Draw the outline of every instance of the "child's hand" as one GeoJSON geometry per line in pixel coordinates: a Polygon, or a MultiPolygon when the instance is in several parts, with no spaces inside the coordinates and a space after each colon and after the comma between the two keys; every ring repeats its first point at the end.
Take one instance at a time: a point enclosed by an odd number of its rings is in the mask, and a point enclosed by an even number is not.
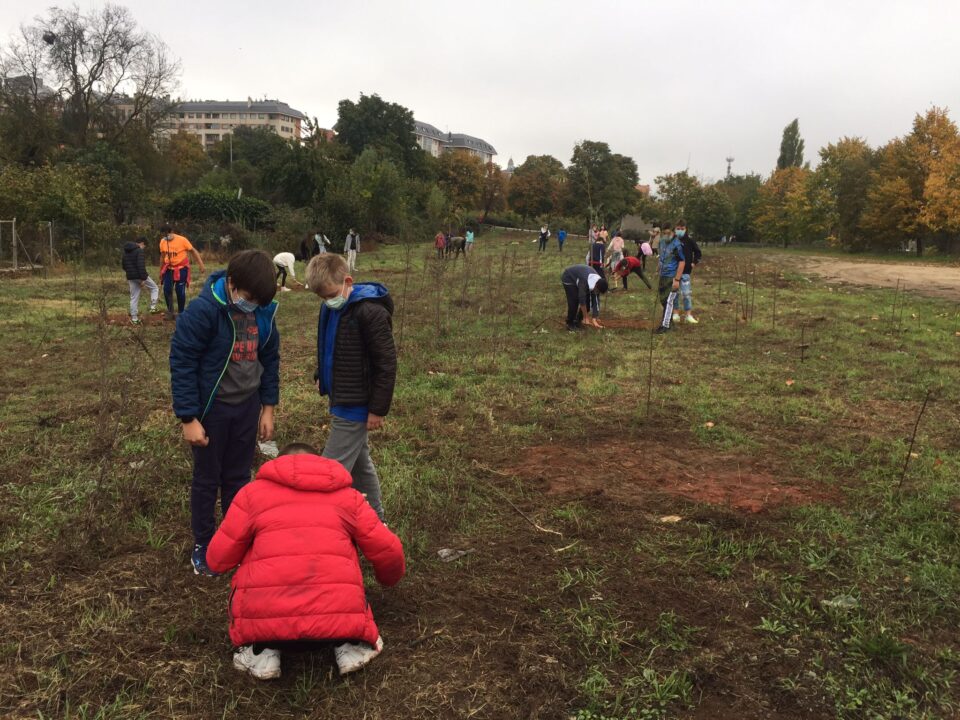
{"type": "Polygon", "coordinates": [[[274,406],[263,406],[261,412],[259,423],[259,439],[262,441],[268,441],[273,439],[274,433],[274,406]]]}
{"type": "Polygon", "coordinates": [[[195,419],[189,423],[182,424],[182,435],[184,440],[190,445],[198,447],[205,447],[209,444],[209,440],[200,421],[195,419]]]}
{"type": "Polygon", "coordinates": [[[382,416],[379,416],[372,413],[368,413],[367,427],[368,431],[378,430],[382,427],[384,419],[382,416]]]}

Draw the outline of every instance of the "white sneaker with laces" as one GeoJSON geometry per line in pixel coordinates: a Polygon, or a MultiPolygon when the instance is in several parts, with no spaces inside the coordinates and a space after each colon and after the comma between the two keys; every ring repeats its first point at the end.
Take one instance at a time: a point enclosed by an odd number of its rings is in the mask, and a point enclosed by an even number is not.
{"type": "Polygon", "coordinates": [[[673,313],[672,318],[672,322],[680,322],[681,318],[679,314],[677,313],[673,313]]]}
{"type": "Polygon", "coordinates": [[[239,647],[234,653],[233,662],[235,669],[245,672],[258,679],[262,680],[277,679],[281,674],[280,651],[276,649],[266,648],[259,654],[254,654],[252,644],[239,647]]]}
{"type": "Polygon", "coordinates": [[[698,324],[699,322],[695,317],[691,315],[687,315],[685,319],[686,323],[693,324],[698,324]]]}
{"type": "Polygon", "coordinates": [[[378,637],[375,648],[365,643],[344,643],[336,647],[334,651],[340,675],[344,675],[359,670],[380,654],[383,648],[382,638],[378,637]]]}

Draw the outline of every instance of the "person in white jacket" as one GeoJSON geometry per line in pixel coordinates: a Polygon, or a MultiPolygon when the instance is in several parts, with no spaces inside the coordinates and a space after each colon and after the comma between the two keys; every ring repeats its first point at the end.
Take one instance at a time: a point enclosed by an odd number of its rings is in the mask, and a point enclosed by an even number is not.
{"type": "Polygon", "coordinates": [[[277,269],[277,279],[280,285],[282,291],[289,291],[285,284],[288,272],[293,281],[300,285],[295,276],[295,254],[288,252],[281,252],[274,256],[273,261],[277,269]]]}
{"type": "Polygon", "coordinates": [[[355,232],[351,227],[345,239],[344,251],[347,257],[348,267],[350,272],[356,271],[356,257],[360,250],[360,238],[359,234],[355,232]]]}

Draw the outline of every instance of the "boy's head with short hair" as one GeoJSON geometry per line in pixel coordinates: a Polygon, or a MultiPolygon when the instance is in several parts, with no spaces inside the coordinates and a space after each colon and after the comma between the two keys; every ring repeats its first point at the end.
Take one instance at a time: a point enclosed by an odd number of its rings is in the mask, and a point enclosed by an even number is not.
{"type": "Polygon", "coordinates": [[[172,233],[172,227],[168,224],[164,224],[160,226],[159,230],[162,235],[168,235],[172,233]]]}
{"type": "Polygon", "coordinates": [[[341,255],[333,253],[327,253],[314,257],[307,266],[305,280],[310,289],[322,299],[330,299],[339,294],[343,296],[345,288],[352,288],[353,280],[349,273],[349,269],[345,260],[341,255]]]}
{"type": "Polygon", "coordinates": [[[147,242],[147,238],[143,236],[139,236],[135,241],[136,244],[142,249],[144,248],[147,242]]]}
{"type": "Polygon", "coordinates": [[[295,442],[285,445],[279,452],[278,457],[281,456],[307,454],[320,456],[322,454],[315,448],[307,443],[295,442]]]}
{"type": "Polygon", "coordinates": [[[601,294],[605,294],[608,290],[608,282],[605,278],[601,277],[594,287],[595,292],[601,294]]]}
{"type": "Polygon", "coordinates": [[[271,258],[263,250],[244,250],[233,256],[227,267],[226,274],[230,287],[243,297],[262,306],[269,304],[274,299],[276,292],[276,268],[271,258]]]}

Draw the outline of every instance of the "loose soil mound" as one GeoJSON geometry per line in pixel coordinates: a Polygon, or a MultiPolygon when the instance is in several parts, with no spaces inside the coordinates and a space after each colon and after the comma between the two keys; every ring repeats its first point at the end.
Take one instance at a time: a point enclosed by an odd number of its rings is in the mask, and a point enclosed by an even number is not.
{"type": "Polygon", "coordinates": [[[725,506],[745,512],[756,513],[775,507],[820,502],[831,499],[832,493],[827,489],[758,468],[753,460],[736,456],[709,455],[688,450],[683,450],[683,460],[674,460],[675,449],[661,448],[662,452],[621,445],[596,446],[587,454],[581,447],[547,445],[526,449],[520,462],[509,470],[523,479],[542,482],[548,495],[576,494],[582,496],[601,494],[627,504],[640,505],[650,493],[662,493],[708,504],[725,506]]]}

